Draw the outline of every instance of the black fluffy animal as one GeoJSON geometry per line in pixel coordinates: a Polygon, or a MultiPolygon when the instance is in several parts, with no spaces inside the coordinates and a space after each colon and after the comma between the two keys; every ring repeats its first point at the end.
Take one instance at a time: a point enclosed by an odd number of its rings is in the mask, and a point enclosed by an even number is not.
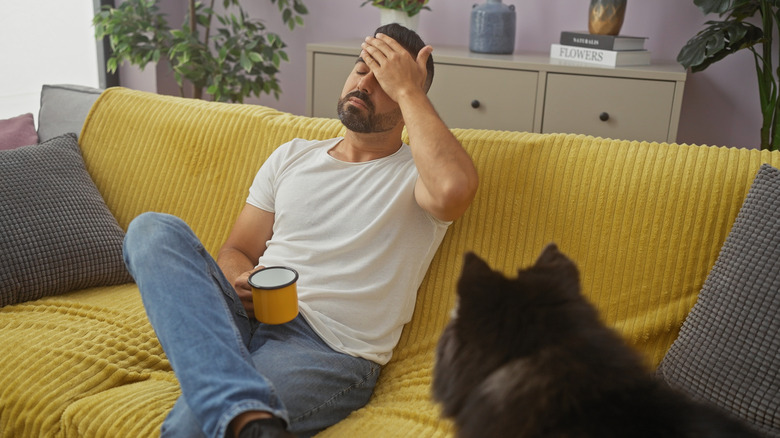
{"type": "Polygon", "coordinates": [[[459,302],[456,312],[439,341],[433,380],[433,396],[442,406],[442,414],[455,420],[459,438],[608,437],[753,437],[758,435],[719,410],[693,401],[654,377],[637,354],[619,336],[600,321],[596,309],[580,294],[579,275],[576,265],[552,244],[546,247],[534,265],[518,272],[517,278],[511,279],[493,270],[473,253],[467,253],[458,286],[459,302]]]}

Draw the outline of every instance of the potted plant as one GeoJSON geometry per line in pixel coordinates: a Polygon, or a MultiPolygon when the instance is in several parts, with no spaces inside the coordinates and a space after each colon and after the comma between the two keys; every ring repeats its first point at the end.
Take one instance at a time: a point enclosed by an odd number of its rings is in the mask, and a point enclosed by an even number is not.
{"type": "MultiPolygon", "coordinates": [[[[259,20],[250,18],[242,8],[239,0],[222,0],[223,12],[217,12],[214,7],[215,0],[210,0],[210,4],[189,0],[186,15],[180,28],[176,29],[171,26],[165,14],[161,13],[154,0],[125,0],[119,7],[104,6],[93,20],[96,38],[108,37],[113,52],[107,61],[107,70],[115,72],[119,64],[126,61],[143,69],[148,63],[166,59],[170,65],[183,96],[185,83],[191,84],[194,98],[203,98],[204,90],[218,101],[242,102],[245,97],[271,93],[278,99],[281,92],[276,75],[282,60],[288,61],[284,43],[278,35],[266,31],[265,25],[259,20]],[[219,23],[218,28],[211,28],[214,17],[219,23]]],[[[301,0],[270,0],[278,5],[283,21],[291,30],[303,24],[302,16],[308,12],[301,0]]]]}
{"type": "Polygon", "coordinates": [[[778,56],[778,49],[773,44],[773,32],[777,31],[780,25],[780,0],[694,0],[694,2],[705,14],[716,13],[723,19],[719,21],[707,21],[705,28],[687,42],[678,54],[677,61],[693,72],[701,71],[725,57],[742,49],[750,50],[754,57],[762,116],[761,135],[761,149],[776,150],[780,148],[780,116],[778,94],[778,73],[773,66],[773,56],[778,56]],[[756,25],[748,21],[757,15],[756,25]]]}
{"type": "Polygon", "coordinates": [[[431,10],[427,5],[428,0],[365,0],[360,7],[370,4],[380,9],[380,19],[381,25],[383,25],[395,22],[413,30],[417,30],[419,19],[419,13],[423,10],[431,10]]]}

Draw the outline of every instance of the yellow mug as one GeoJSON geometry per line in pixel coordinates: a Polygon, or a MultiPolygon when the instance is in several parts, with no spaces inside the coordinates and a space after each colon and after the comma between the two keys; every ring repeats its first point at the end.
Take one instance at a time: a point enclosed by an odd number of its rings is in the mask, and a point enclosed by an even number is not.
{"type": "Polygon", "coordinates": [[[298,314],[297,282],[299,275],[294,269],[281,266],[273,266],[263,268],[251,274],[248,281],[252,289],[255,318],[262,323],[271,324],[282,324],[293,320],[298,314]]]}

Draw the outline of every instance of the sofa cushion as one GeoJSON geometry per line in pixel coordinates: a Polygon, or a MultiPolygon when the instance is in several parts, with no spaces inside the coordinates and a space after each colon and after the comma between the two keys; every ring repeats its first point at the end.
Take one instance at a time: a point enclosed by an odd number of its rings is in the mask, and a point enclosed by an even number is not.
{"type": "Polygon", "coordinates": [[[679,335],[660,365],[659,374],[672,386],[727,409],[753,425],[767,436],[780,437],[780,215],[780,170],[768,165],[762,165],[731,230],[691,312],[685,321],[679,335]]]}
{"type": "Polygon", "coordinates": [[[13,149],[22,146],[30,145],[38,143],[38,136],[36,132],[32,113],[27,113],[8,119],[0,120],[0,150],[4,150],[13,149]]]}
{"type": "Polygon", "coordinates": [[[38,134],[41,143],[57,136],[68,133],[75,133],[79,135],[91,107],[103,90],[90,87],[75,85],[60,84],[56,85],[42,85],[40,108],[38,120],[38,134]]]}
{"type": "Polygon", "coordinates": [[[85,168],[75,134],[66,134],[43,143],[0,152],[0,271],[0,306],[94,286],[119,284],[132,280],[123,263],[121,251],[124,233],[106,206],[85,168]]]}
{"type": "Polygon", "coordinates": [[[180,394],[176,378],[148,320],[136,284],[128,284],[87,289],[0,308],[0,332],[2,336],[0,360],[0,437],[28,438],[51,437],[70,438],[159,437],[161,423],[180,394]]]}

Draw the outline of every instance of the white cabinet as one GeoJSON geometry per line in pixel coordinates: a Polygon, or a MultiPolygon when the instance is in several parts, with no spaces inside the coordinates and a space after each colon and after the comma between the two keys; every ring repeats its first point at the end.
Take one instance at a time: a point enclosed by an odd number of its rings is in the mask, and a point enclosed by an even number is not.
{"type": "Polygon", "coordinates": [[[608,138],[674,141],[669,135],[676,86],[675,82],[651,80],[549,73],[547,79],[542,127],[542,132],[566,132],[585,133],[608,138]]]}
{"type": "MultiPolygon", "coordinates": [[[[578,133],[620,139],[675,142],[676,138],[686,74],[683,68],[674,63],[659,63],[648,66],[609,68],[567,63],[551,60],[545,55],[494,55],[473,53],[464,48],[434,47],[435,77],[429,96],[440,115],[450,128],[473,128],[539,132],[578,133]]],[[[347,76],[354,64],[360,51],[360,41],[309,45],[307,49],[307,115],[322,117],[336,117],[336,104],[347,76]]]]}
{"type": "Polygon", "coordinates": [[[532,131],[534,124],[536,92],[539,74],[535,71],[516,70],[435,63],[434,81],[429,93],[429,97],[442,118],[452,128],[461,127],[525,131],[532,131]]]}

